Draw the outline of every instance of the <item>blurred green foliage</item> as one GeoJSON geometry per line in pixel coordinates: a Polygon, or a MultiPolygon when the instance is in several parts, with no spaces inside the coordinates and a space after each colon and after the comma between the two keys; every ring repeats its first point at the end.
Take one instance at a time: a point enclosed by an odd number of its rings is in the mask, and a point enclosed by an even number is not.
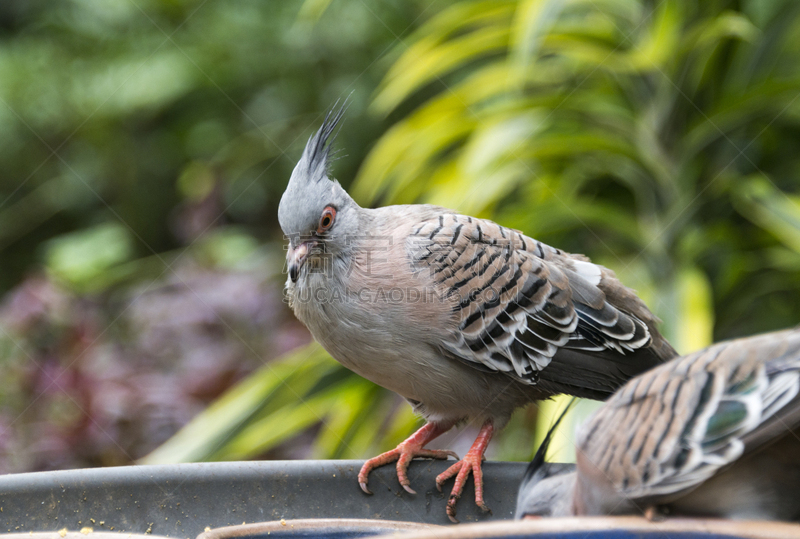
{"type": "MultiPolygon", "coordinates": [[[[398,119],[378,141],[360,169],[352,194],[364,205],[428,202],[496,220],[570,252],[581,252],[617,271],[624,282],[636,288],[664,321],[664,333],[684,353],[721,339],[795,325],[800,318],[800,272],[797,145],[800,141],[800,52],[796,36],[800,28],[800,7],[792,2],[714,2],[606,0],[459,1],[432,16],[402,46],[370,105],[374,115],[398,119]]],[[[498,442],[500,457],[523,458],[530,454],[529,413],[520,412],[498,442]]],[[[545,427],[552,405],[539,423],[545,427]]]]}
{"type": "MultiPolygon", "coordinates": [[[[282,236],[275,217],[278,201],[297,156],[333,101],[351,96],[347,126],[338,139],[349,152],[338,155],[337,170],[344,178],[353,178],[371,143],[384,129],[382,120],[364,113],[398,36],[410,31],[430,3],[384,0],[367,2],[175,0],[70,0],[56,3],[33,0],[0,2],[0,381],[0,472],[127,463],[150,452],[222,392],[279,354],[309,339],[281,302],[282,236]]],[[[280,450],[261,453],[268,457],[306,456],[307,439],[301,438],[280,450]]]]}
{"type": "MultiPolygon", "coordinates": [[[[396,0],[366,3],[283,2],[200,0],[70,0],[58,3],[14,0],[0,4],[0,260],[0,292],[11,288],[44,257],[64,271],[63,255],[92,257],[66,277],[85,279],[113,265],[184,246],[213,226],[238,222],[259,239],[280,240],[275,209],[296,155],[330,103],[352,94],[348,126],[339,139],[350,150],[336,164],[342,176],[352,178],[370,143],[381,131],[381,122],[363,114],[370,95],[381,77],[380,58],[424,9],[413,3],[396,0]],[[116,227],[116,242],[127,246],[112,253],[67,252],[64,241],[46,243],[47,239],[95,227],[110,233],[105,224],[116,227]]],[[[107,244],[88,234],[70,237],[85,247],[107,244]]]]}
{"type": "MultiPolygon", "coordinates": [[[[348,154],[334,164],[334,173],[363,205],[428,202],[493,219],[567,251],[584,253],[617,272],[664,321],[664,333],[684,353],[718,340],[796,325],[800,317],[800,181],[800,5],[791,0],[546,0],[426,2],[310,0],[284,3],[201,1],[146,2],[81,0],[44,8],[44,3],[13,2],[0,9],[6,39],[0,42],[0,120],[0,258],[0,289],[11,288],[38,263],[73,293],[108,299],[163,279],[182,258],[225,275],[261,267],[278,289],[281,251],[257,248],[281,241],[274,210],[301,146],[330,104],[352,92],[352,105],[336,145],[348,154]]],[[[419,423],[399,399],[346,371],[313,344],[267,363],[236,385],[142,463],[272,456],[364,457],[392,447],[419,423]]],[[[533,408],[519,411],[493,446],[493,458],[524,459],[532,453],[537,411],[533,408]]],[[[546,405],[538,422],[540,432],[556,406],[546,405]]],[[[251,346],[252,355],[263,361],[263,343],[251,346]]]]}
{"type": "Polygon", "coordinates": [[[582,252],[618,271],[625,282],[641,291],[664,320],[667,333],[681,351],[697,348],[713,337],[722,338],[793,325],[800,319],[797,267],[785,263],[799,258],[789,230],[797,231],[796,206],[791,205],[800,170],[796,154],[800,85],[799,6],[792,2],[572,1],[460,2],[427,21],[386,76],[371,106],[377,114],[386,114],[410,99],[420,105],[394,125],[375,147],[361,169],[354,193],[367,203],[433,202],[472,214],[494,218],[568,251],[582,252]]]}

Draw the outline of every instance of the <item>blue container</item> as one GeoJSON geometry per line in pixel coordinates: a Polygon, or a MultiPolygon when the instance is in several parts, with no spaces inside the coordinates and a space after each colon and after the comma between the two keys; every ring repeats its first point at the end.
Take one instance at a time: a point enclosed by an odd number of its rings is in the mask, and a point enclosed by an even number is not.
{"type": "Polygon", "coordinates": [[[762,521],[738,521],[715,519],[668,518],[660,521],[650,521],[641,517],[586,517],[582,518],[536,518],[524,521],[461,525],[409,533],[403,539],[617,539],[800,539],[800,524],[762,521]]]}

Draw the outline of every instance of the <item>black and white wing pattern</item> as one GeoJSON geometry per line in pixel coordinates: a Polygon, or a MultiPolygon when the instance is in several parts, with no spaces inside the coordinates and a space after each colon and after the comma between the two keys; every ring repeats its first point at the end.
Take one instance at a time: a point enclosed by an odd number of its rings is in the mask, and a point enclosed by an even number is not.
{"type": "Polygon", "coordinates": [[[653,503],[696,487],[745,454],[783,435],[800,424],[800,331],[792,330],[722,343],[666,363],[633,379],[617,392],[579,431],[577,444],[585,460],[579,460],[578,471],[587,477],[604,478],[621,497],[653,503]]]}
{"type": "MultiPolygon", "coordinates": [[[[483,369],[505,373],[533,385],[552,371],[555,381],[575,382],[574,370],[584,367],[583,362],[594,363],[594,377],[584,396],[605,397],[632,376],[666,359],[652,353],[648,359],[634,358],[637,352],[647,350],[653,341],[653,329],[642,319],[655,320],[634,293],[620,284],[610,271],[578,255],[570,255],[492,222],[456,214],[443,214],[415,225],[407,242],[407,249],[414,271],[425,278],[439,291],[451,297],[456,323],[451,338],[442,344],[445,353],[483,369]],[[628,303],[633,296],[646,316],[638,316],[615,305],[609,299],[608,286],[618,286],[628,303]],[[564,358],[558,366],[561,350],[564,358]]],[[[582,394],[579,382],[570,394],[582,394]]],[[[675,352],[667,345],[670,358],[675,352]]]]}

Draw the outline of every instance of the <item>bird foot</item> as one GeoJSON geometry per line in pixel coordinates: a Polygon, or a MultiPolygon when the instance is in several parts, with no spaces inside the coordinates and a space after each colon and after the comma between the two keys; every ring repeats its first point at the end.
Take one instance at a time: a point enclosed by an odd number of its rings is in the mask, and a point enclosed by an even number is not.
{"type": "Polygon", "coordinates": [[[441,492],[443,483],[455,475],[456,479],[447,504],[446,511],[449,518],[452,522],[457,523],[456,514],[456,504],[462,493],[467,481],[470,471],[473,475],[475,487],[475,501],[477,506],[485,512],[492,513],[483,500],[483,480],[482,463],[487,446],[492,437],[494,428],[491,420],[487,420],[481,428],[475,441],[464,458],[450,467],[436,478],[437,489],[441,492]]]}
{"type": "Polygon", "coordinates": [[[456,518],[456,504],[463,491],[470,473],[474,475],[475,491],[475,502],[477,506],[485,512],[492,512],[485,503],[483,499],[483,474],[481,465],[484,458],[480,451],[474,451],[471,449],[464,458],[450,467],[445,471],[437,476],[436,481],[436,485],[439,491],[442,492],[442,485],[451,477],[456,476],[455,482],[449,498],[446,509],[447,514],[450,520],[455,523],[459,522],[456,518]]]}
{"type": "Polygon", "coordinates": [[[436,450],[424,449],[420,443],[410,438],[400,444],[394,449],[366,461],[359,472],[358,480],[362,490],[368,494],[372,494],[367,485],[369,472],[378,467],[396,461],[397,476],[402,487],[411,494],[417,494],[410,486],[407,471],[411,460],[415,458],[446,459],[450,457],[459,458],[455,452],[447,450],[436,450]]]}
{"type": "Polygon", "coordinates": [[[661,508],[654,505],[651,505],[646,508],[644,512],[644,516],[648,521],[653,522],[661,522],[667,519],[665,508],[661,508]]]}

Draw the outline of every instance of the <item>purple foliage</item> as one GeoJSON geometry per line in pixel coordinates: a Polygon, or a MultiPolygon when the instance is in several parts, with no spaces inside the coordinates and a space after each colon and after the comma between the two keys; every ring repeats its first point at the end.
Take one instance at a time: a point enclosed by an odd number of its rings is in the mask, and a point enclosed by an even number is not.
{"type": "Polygon", "coordinates": [[[131,290],[88,297],[74,294],[42,275],[31,276],[0,301],[0,433],[0,473],[129,464],[164,442],[215,398],[265,362],[309,340],[306,330],[289,314],[282,301],[281,286],[265,272],[223,271],[185,262],[157,282],[131,290]]]}

